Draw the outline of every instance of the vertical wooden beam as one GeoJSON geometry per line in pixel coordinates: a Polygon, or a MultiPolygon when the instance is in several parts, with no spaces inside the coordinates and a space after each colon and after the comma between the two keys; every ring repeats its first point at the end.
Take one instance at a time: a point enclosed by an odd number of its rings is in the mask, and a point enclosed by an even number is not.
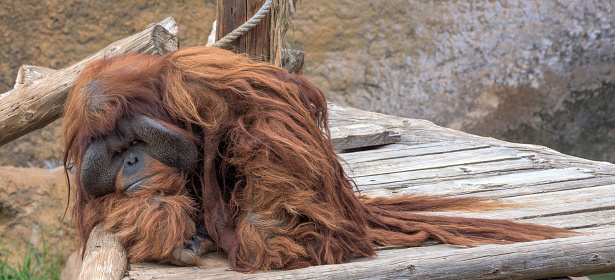
{"type": "MultiPolygon", "coordinates": [[[[239,38],[240,40],[244,40],[246,44],[246,52],[256,59],[263,61],[269,61],[270,53],[271,36],[270,32],[271,12],[262,19],[260,23],[244,36],[239,38]]],[[[248,15],[247,13],[246,21],[259,11],[265,2],[265,0],[248,0],[248,15]]]]}
{"type": "MultiPolygon", "coordinates": [[[[252,17],[262,6],[266,0],[218,0],[216,35],[216,41],[235,29],[252,17]]],[[[260,23],[243,36],[239,37],[233,44],[234,50],[239,53],[248,53],[252,58],[263,61],[269,61],[270,45],[270,13],[260,21],[260,23]]]]}
{"type": "MultiPolygon", "coordinates": [[[[233,30],[244,22],[245,22],[246,10],[245,0],[217,0],[217,16],[216,37],[216,41],[217,41],[233,30]]],[[[233,42],[234,49],[239,50],[243,49],[240,43],[239,39],[233,42]]]]}

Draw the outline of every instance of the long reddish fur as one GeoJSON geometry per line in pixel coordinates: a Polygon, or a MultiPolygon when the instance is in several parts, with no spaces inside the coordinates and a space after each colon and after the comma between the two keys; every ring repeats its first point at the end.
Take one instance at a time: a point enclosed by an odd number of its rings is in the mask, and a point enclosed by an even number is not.
{"type": "Polygon", "coordinates": [[[367,199],[356,196],[353,183],[345,173],[332,147],[327,121],[327,105],[322,92],[304,77],[291,75],[279,68],[216,48],[194,47],[180,50],[164,56],[132,55],[96,61],[85,68],[69,96],[64,118],[65,162],[74,162],[75,178],[79,178],[84,152],[93,139],[109,133],[124,115],[144,114],[189,137],[202,151],[203,172],[198,176],[202,190],[201,205],[195,205],[185,191],[186,179],[172,170],[164,169],[160,182],[128,196],[120,191],[100,198],[88,197],[81,189],[79,180],[75,180],[77,195],[73,218],[83,247],[94,225],[100,223],[119,234],[131,261],[167,261],[172,250],[194,234],[194,225],[190,219],[202,219],[215,244],[228,253],[230,265],[237,270],[295,268],[317,265],[342,263],[351,256],[374,256],[377,245],[418,246],[430,239],[452,244],[499,243],[540,240],[564,235],[568,231],[551,227],[496,220],[443,217],[417,214],[413,212],[463,207],[471,209],[474,199],[415,196],[367,199]],[[111,100],[103,110],[88,110],[89,96],[82,94],[84,87],[96,78],[111,100]],[[226,178],[227,169],[238,173],[230,182],[218,182],[219,178],[226,178]],[[159,205],[162,199],[167,208],[152,211],[152,203],[159,205]],[[216,157],[220,163],[216,170],[216,157]]]}

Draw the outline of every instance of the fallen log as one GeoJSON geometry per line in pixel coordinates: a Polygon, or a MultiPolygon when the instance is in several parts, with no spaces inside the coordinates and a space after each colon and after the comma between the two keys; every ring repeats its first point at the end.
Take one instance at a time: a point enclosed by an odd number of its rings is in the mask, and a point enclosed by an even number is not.
{"type": "Polygon", "coordinates": [[[16,88],[0,96],[0,146],[10,142],[28,133],[45,126],[61,116],[64,105],[68,92],[85,66],[91,62],[98,59],[126,54],[132,52],[151,54],[162,54],[178,49],[178,28],[173,18],[170,17],[150,27],[141,32],[117,41],[71,66],[55,71],[46,68],[38,67],[30,73],[26,73],[29,66],[23,66],[20,71],[24,71],[17,83],[16,88]],[[33,78],[27,76],[34,72],[33,78]]]}

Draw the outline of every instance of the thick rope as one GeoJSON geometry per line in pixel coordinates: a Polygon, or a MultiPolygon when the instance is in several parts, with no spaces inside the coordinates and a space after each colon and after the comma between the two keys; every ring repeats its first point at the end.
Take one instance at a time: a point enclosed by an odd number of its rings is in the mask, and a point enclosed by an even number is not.
{"type": "Polygon", "coordinates": [[[267,14],[270,10],[273,2],[273,0],[267,0],[259,10],[256,14],[243,24],[214,43],[213,47],[223,48],[227,48],[231,43],[239,37],[247,33],[251,29],[257,25],[267,14]]]}

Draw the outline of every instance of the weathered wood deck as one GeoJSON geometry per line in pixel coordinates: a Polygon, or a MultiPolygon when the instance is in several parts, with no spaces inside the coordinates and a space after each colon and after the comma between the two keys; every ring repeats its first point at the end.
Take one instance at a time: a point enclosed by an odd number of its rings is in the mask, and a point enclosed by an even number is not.
{"type": "Polygon", "coordinates": [[[473,248],[458,246],[432,244],[416,248],[382,248],[376,258],[356,258],[345,264],[320,266],[288,271],[259,272],[247,274],[231,271],[223,254],[213,254],[207,257],[209,265],[202,267],[177,267],[152,264],[131,264],[124,279],[215,279],[222,278],[307,279],[318,278],[371,279],[394,278],[419,279],[532,279],[562,276],[580,276],[615,271],[615,171],[615,164],[592,161],[565,155],[544,147],[511,143],[473,135],[437,126],[427,121],[388,116],[330,104],[332,134],[338,148],[353,148],[371,143],[397,143],[380,146],[365,151],[345,150],[341,154],[347,163],[347,171],[352,174],[363,194],[370,196],[392,196],[402,194],[426,194],[450,196],[474,195],[519,204],[519,208],[508,208],[477,213],[459,212],[434,213],[445,215],[509,219],[573,229],[583,234],[570,238],[504,245],[484,245],[473,248]]]}

